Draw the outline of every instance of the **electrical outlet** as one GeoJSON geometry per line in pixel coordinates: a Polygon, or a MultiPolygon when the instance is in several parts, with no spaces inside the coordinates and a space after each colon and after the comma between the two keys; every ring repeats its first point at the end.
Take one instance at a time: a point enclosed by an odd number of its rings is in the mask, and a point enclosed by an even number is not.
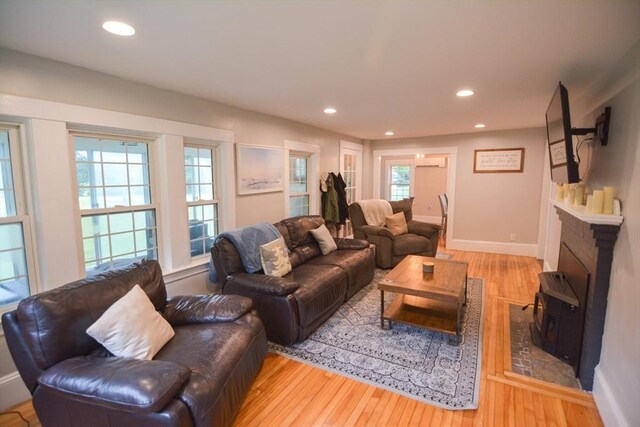
{"type": "Polygon", "coordinates": [[[516,239],[516,233],[511,233],[510,235],[510,239],[511,241],[515,241],[516,239]]]}

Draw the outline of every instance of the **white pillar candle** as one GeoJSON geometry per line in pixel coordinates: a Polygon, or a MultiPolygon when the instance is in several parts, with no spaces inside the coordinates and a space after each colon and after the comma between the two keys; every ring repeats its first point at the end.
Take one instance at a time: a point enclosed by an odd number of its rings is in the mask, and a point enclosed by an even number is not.
{"type": "Polygon", "coordinates": [[[613,214],[613,202],[615,194],[615,190],[614,187],[609,186],[605,186],[604,189],[603,212],[605,214],[613,214]]]}
{"type": "Polygon", "coordinates": [[[558,184],[556,189],[556,193],[555,198],[557,201],[562,201],[564,197],[564,189],[562,185],[558,184]]]}
{"type": "Polygon", "coordinates": [[[565,197],[565,203],[569,204],[573,204],[574,202],[576,190],[572,188],[572,189],[569,190],[565,197]]]}
{"type": "Polygon", "coordinates": [[[580,184],[576,187],[574,201],[573,203],[576,205],[580,205],[580,207],[583,203],[585,189],[584,184],[580,184]]]}
{"type": "Polygon", "coordinates": [[[586,198],[586,212],[588,213],[592,213],[592,199],[593,197],[590,193],[586,198]]]}
{"type": "Polygon", "coordinates": [[[593,195],[592,204],[592,208],[591,213],[598,214],[602,214],[603,210],[604,197],[604,193],[603,190],[594,190],[593,195]]]}

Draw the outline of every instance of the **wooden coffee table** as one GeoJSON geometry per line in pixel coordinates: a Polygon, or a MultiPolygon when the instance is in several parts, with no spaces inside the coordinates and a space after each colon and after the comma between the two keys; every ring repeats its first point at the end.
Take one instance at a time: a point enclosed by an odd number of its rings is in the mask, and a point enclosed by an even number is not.
{"type": "Polygon", "coordinates": [[[401,262],[379,282],[378,287],[381,293],[381,327],[385,328],[385,319],[391,329],[393,321],[445,333],[451,335],[450,343],[459,343],[461,339],[461,326],[462,308],[466,303],[467,278],[468,264],[464,262],[410,255],[401,262]],[[397,293],[396,298],[385,311],[384,307],[384,291],[397,293]],[[434,273],[423,273],[423,262],[434,262],[434,273]]]}

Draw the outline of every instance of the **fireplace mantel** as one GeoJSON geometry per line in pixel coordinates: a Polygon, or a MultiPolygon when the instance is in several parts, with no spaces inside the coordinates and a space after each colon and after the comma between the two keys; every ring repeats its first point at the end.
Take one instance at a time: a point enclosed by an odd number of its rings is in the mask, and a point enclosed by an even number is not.
{"type": "MultiPolygon", "coordinates": [[[[619,230],[623,221],[623,217],[618,215],[609,215],[587,214],[584,207],[566,204],[555,200],[551,200],[562,223],[560,240],[581,263],[589,274],[587,290],[573,289],[580,302],[580,309],[583,313],[584,317],[582,342],[577,375],[583,388],[591,391],[593,384],[594,370],[599,361],[606,314],[607,301],[613,257],[613,251],[619,230]]],[[[559,263],[558,270],[562,271],[563,266],[559,263]]]]}
{"type": "Polygon", "coordinates": [[[619,215],[611,215],[587,213],[585,206],[579,206],[567,203],[550,198],[550,203],[554,206],[567,212],[580,220],[589,224],[604,225],[609,225],[620,226],[625,218],[619,215]]]}

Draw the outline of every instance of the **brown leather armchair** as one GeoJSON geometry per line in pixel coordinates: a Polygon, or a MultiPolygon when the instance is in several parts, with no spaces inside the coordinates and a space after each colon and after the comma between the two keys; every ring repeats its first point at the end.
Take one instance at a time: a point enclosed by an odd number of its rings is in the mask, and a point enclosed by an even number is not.
{"type": "Polygon", "coordinates": [[[33,397],[33,405],[43,426],[227,426],[231,424],[252,382],[260,368],[267,350],[266,333],[260,320],[252,310],[251,299],[235,295],[216,295],[175,297],[168,300],[161,270],[156,261],[142,261],[124,269],[111,271],[26,298],[19,305],[17,310],[2,315],[2,324],[10,351],[23,380],[33,397]],[[152,360],[115,357],[84,332],[103,312],[136,284],[140,285],[155,306],[173,327],[175,335],[152,360]]]}
{"type": "Polygon", "coordinates": [[[400,212],[404,213],[408,228],[408,233],[395,236],[385,227],[368,225],[358,201],[353,203],[349,206],[349,213],[355,239],[364,239],[375,245],[376,259],[376,266],[385,269],[394,267],[408,254],[435,257],[437,251],[441,228],[439,225],[412,220],[412,210],[413,198],[390,202],[394,214],[400,212]]]}

